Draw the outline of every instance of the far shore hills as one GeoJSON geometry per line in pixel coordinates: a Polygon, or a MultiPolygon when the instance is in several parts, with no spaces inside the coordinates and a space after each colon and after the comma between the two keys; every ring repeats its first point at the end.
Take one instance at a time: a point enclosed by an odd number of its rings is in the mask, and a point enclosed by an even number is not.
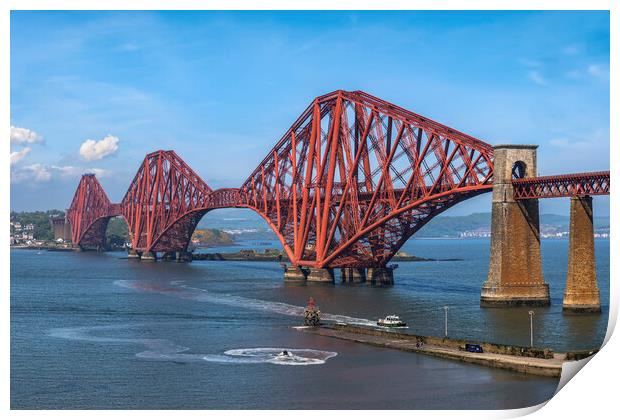
{"type": "MultiPolygon", "coordinates": [[[[278,246],[277,238],[261,217],[251,211],[235,209],[223,209],[209,214],[201,220],[192,237],[191,247],[205,253],[204,248],[239,246],[251,244],[250,248],[260,249],[278,246]]],[[[30,212],[11,212],[11,247],[60,250],[71,246],[67,243],[55,241],[50,222],[50,217],[63,217],[65,212],[59,210],[30,212]]],[[[413,239],[437,240],[489,239],[490,233],[491,213],[475,213],[467,216],[437,216],[415,234],[413,239]]],[[[569,216],[552,214],[540,214],[541,237],[545,239],[568,239],[569,216]]],[[[122,218],[112,218],[106,231],[107,249],[124,249],[129,239],[127,227],[122,218]]],[[[594,217],[595,234],[596,239],[609,237],[609,217],[594,217]]]]}

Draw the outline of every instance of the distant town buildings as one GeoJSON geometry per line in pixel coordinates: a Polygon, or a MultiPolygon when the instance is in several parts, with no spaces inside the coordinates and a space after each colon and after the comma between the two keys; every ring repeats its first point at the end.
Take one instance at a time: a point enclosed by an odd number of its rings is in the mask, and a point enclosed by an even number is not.
{"type": "Polygon", "coordinates": [[[32,224],[23,225],[19,222],[10,221],[11,230],[10,241],[10,245],[16,245],[21,243],[29,245],[33,243],[34,239],[34,225],[32,224]]]}
{"type": "Polygon", "coordinates": [[[66,245],[71,243],[71,235],[70,226],[65,217],[60,213],[50,215],[49,220],[51,230],[54,236],[52,239],[42,223],[46,223],[47,216],[39,222],[33,223],[24,223],[19,215],[11,215],[10,224],[10,246],[16,246],[35,247],[53,245],[65,247],[66,245]]]}
{"type": "MultiPolygon", "coordinates": [[[[556,238],[560,239],[565,238],[566,240],[569,236],[568,230],[557,226],[545,225],[540,225],[540,238],[556,238]]],[[[472,230],[468,230],[460,232],[458,237],[462,239],[477,238],[491,238],[491,230],[487,227],[482,227],[472,230]]],[[[594,237],[601,239],[609,238],[609,232],[602,228],[602,232],[594,232],[594,237]]]]}
{"type": "Polygon", "coordinates": [[[491,236],[491,232],[490,227],[483,227],[472,230],[463,231],[459,233],[459,238],[465,239],[470,238],[490,238],[491,236]]]}

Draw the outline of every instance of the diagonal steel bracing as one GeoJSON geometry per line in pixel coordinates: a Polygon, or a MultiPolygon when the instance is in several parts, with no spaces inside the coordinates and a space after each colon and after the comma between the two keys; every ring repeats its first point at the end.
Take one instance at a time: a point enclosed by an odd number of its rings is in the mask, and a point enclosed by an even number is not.
{"type": "MultiPolygon", "coordinates": [[[[492,189],[493,165],[493,148],[489,144],[360,91],[351,92],[337,91],[315,99],[294,123],[239,188],[212,190],[174,151],[157,151],[146,156],[121,203],[111,204],[93,174],[83,176],[69,211],[74,245],[101,246],[108,218],[120,214],[128,223],[133,249],[144,252],[185,251],[197,223],[211,209],[228,207],[249,208],[261,215],[275,232],[293,264],[317,267],[383,267],[408,238],[439,213],[462,201],[492,189]]],[[[516,199],[569,194],[609,193],[609,173],[582,175],[565,180],[559,177],[514,180],[516,199]]]]}

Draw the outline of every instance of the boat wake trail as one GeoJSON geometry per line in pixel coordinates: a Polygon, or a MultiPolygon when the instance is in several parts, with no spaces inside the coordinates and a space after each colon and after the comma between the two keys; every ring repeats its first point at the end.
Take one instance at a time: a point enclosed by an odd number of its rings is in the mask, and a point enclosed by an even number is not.
{"type": "MultiPolygon", "coordinates": [[[[266,312],[276,313],[289,316],[302,317],[306,308],[281,302],[267,301],[232,295],[208,292],[207,290],[194,287],[183,284],[183,281],[174,281],[165,286],[157,285],[145,282],[125,280],[118,280],[113,283],[119,286],[143,291],[173,295],[180,298],[225,305],[266,312]]],[[[367,319],[351,317],[344,315],[331,314],[321,312],[321,319],[337,322],[351,324],[371,326],[376,326],[376,322],[367,319]]]]}
{"type": "Polygon", "coordinates": [[[147,347],[144,351],[137,353],[135,357],[155,361],[165,361],[181,363],[201,362],[245,364],[256,364],[265,363],[281,365],[303,366],[324,364],[328,359],[337,356],[337,353],[312,349],[257,348],[237,349],[226,350],[223,354],[197,354],[187,353],[189,348],[177,345],[165,339],[128,338],[98,336],[95,332],[111,331],[137,327],[146,324],[122,325],[63,328],[57,328],[47,331],[50,336],[63,339],[76,340],[98,343],[121,344],[133,344],[147,347]]]}

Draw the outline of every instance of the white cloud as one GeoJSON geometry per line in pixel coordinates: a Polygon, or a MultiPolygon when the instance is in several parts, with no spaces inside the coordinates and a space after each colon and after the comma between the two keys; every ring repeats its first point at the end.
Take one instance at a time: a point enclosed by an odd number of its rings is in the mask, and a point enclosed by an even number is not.
{"type": "Polygon", "coordinates": [[[76,177],[80,176],[85,173],[91,173],[95,174],[98,178],[104,177],[108,175],[108,171],[103,169],[97,168],[85,168],[70,166],[50,166],[51,169],[56,172],[62,177],[76,177]]]}
{"type": "Polygon", "coordinates": [[[109,175],[109,171],[98,168],[84,168],[72,166],[59,166],[36,163],[29,165],[23,166],[16,168],[11,171],[11,183],[41,183],[50,181],[53,179],[61,179],[74,178],[76,179],[85,173],[93,173],[99,178],[109,175]]]}
{"type": "Polygon", "coordinates": [[[529,72],[528,73],[528,78],[535,83],[542,86],[546,86],[547,85],[547,81],[546,80],[538,71],[533,70],[529,72]]]}
{"type": "Polygon", "coordinates": [[[16,164],[17,163],[23,159],[31,150],[29,147],[27,147],[19,151],[13,152],[10,153],[10,165],[16,164]]]}
{"type": "Polygon", "coordinates": [[[591,76],[602,79],[609,79],[609,69],[607,66],[598,64],[592,64],[588,66],[587,71],[591,76]]]}
{"type": "Polygon", "coordinates": [[[79,151],[80,154],[86,161],[99,160],[118,151],[118,143],[119,141],[118,137],[109,135],[99,141],[88,139],[82,144],[79,151]]]}
{"type": "Polygon", "coordinates": [[[20,145],[28,144],[43,143],[43,138],[38,134],[30,129],[12,126],[10,128],[10,143],[20,145]]]}

